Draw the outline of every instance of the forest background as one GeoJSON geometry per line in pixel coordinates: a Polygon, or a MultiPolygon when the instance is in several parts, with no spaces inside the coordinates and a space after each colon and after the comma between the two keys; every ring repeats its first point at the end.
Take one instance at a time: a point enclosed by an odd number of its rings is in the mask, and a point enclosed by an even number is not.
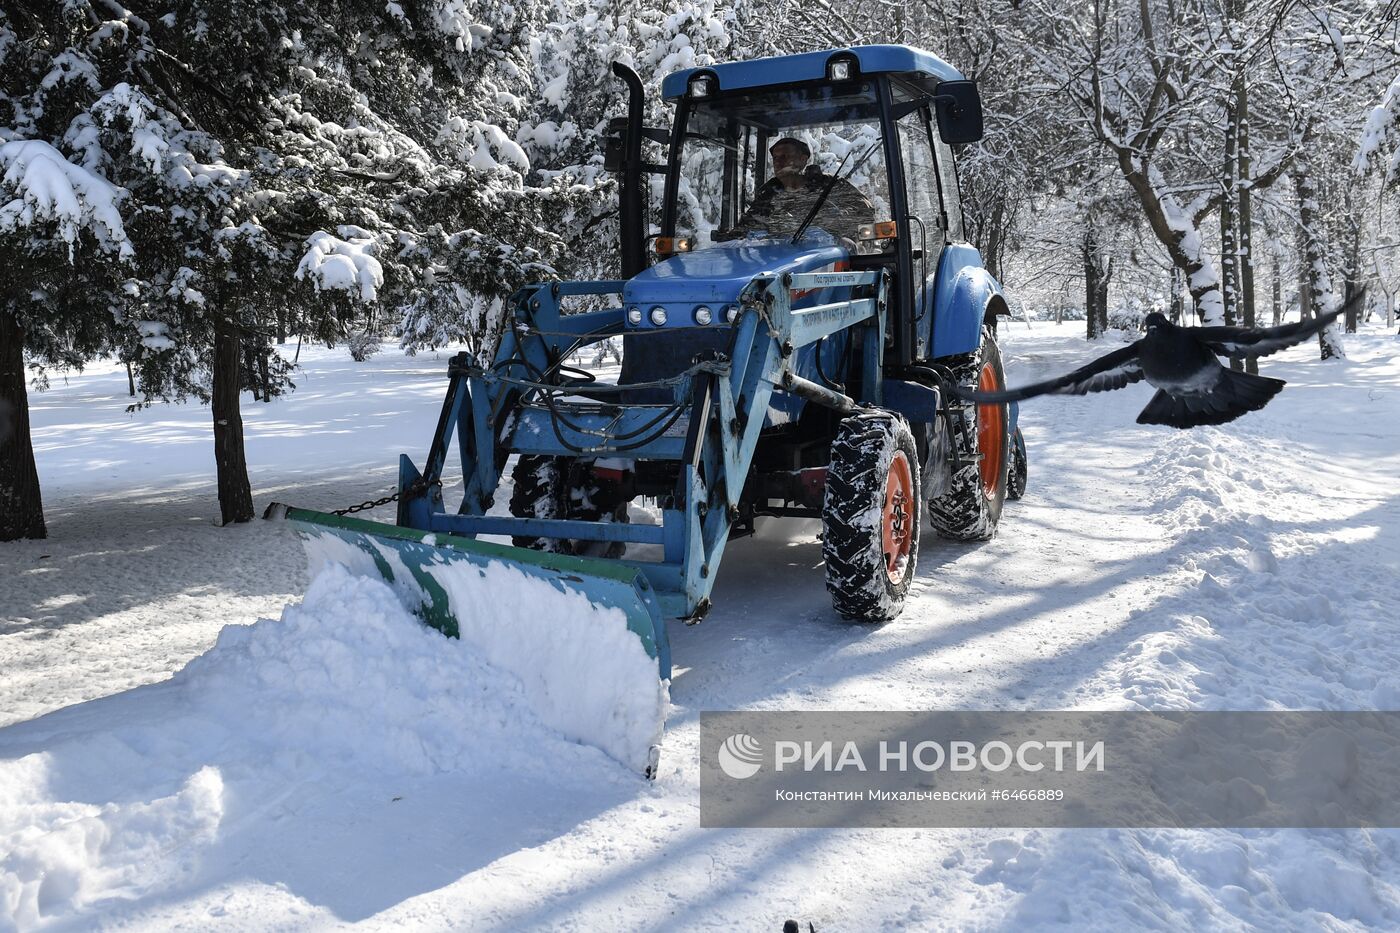
{"type": "MultiPolygon", "coordinates": [[[[626,105],[611,62],[631,64],[648,84],[650,125],[670,123],[658,86],[668,72],[709,63],[861,44],[900,43],[932,50],[980,83],[988,135],[957,153],[967,234],[1006,289],[1018,316],[1083,319],[1089,340],[1157,309],[1183,320],[1268,325],[1330,309],[1355,296],[1344,327],[1375,315],[1394,325],[1400,281],[1400,10],[1396,0],[1080,0],[746,1],[665,3],[451,0],[141,0],[24,0],[0,4],[0,541],[46,534],[28,419],[28,396],[57,374],[102,357],[126,362],[133,407],[190,399],[210,403],[221,521],[246,522],[254,513],[241,435],[243,394],[268,404],[295,388],[295,365],[274,346],[304,339],[345,343],[359,359],[390,339],[410,350],[456,344],[480,348],[500,329],[504,297],[529,280],[616,276],[617,181],[602,169],[607,121],[626,105]]],[[[1325,331],[1318,355],[1340,357],[1343,344],[1325,331]]]]}

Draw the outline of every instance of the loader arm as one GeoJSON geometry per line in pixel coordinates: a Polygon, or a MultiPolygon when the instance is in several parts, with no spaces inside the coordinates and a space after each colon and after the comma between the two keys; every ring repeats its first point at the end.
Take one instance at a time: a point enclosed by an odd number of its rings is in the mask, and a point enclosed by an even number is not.
{"type": "MultiPolygon", "coordinates": [[[[773,393],[793,393],[840,410],[855,407],[850,399],[796,377],[792,363],[797,350],[840,331],[869,331],[860,346],[870,358],[862,371],[879,373],[885,279],[879,271],[756,276],[743,291],[728,358],[698,362],[664,383],[672,399],[661,406],[587,399],[534,402],[542,386],[569,388],[550,375],[567,351],[624,332],[623,308],[562,316],[561,298],[621,292],[621,282],[564,283],[527,289],[516,297],[514,317],[491,367],[482,367],[461,353],[449,363],[449,387],[421,476],[405,456],[401,482],[400,523],[425,532],[442,532],[470,541],[481,535],[585,539],[661,546],[661,560],[628,559],[617,562],[646,576],[666,616],[695,620],[704,614],[773,393]],[[510,454],[601,457],[677,463],[677,483],[659,525],[486,515],[510,454]],[[466,483],[460,509],[449,513],[439,494],[447,449],[455,434],[466,483]],[[868,291],[868,295],[794,309],[793,293],[868,291]]],[[[578,386],[591,395],[622,397],[623,387],[578,386]]],[[[526,563],[539,559],[539,552],[516,548],[512,559],[526,563]]],[[[866,397],[878,398],[878,379],[870,374],[866,397]]]]}

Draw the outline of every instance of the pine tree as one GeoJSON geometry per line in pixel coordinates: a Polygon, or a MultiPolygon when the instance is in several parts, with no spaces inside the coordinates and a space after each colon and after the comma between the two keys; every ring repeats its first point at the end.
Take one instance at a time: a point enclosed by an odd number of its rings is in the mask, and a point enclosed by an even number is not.
{"type": "MultiPolygon", "coordinates": [[[[75,365],[111,349],[132,362],[141,402],[192,397],[211,402],[222,520],[243,522],[253,515],[241,430],[240,389],[253,385],[265,399],[290,387],[290,373],[268,350],[273,334],[289,320],[300,331],[331,340],[402,313],[403,342],[410,348],[479,337],[498,321],[503,298],[527,279],[547,277],[562,242],[544,226],[544,205],[554,192],[524,186],[529,161],[512,136],[529,74],[528,39],[539,23],[531,4],[334,2],[330,0],[261,0],[240,4],[193,0],[160,5],[70,0],[55,17],[47,4],[23,4],[4,20],[0,82],[9,111],[3,142],[14,147],[48,146],[71,174],[80,169],[109,188],[118,215],[104,227],[94,206],[75,222],[31,209],[0,230],[4,249],[37,258],[14,264],[2,274],[36,278],[30,286],[6,290],[29,303],[23,319],[12,307],[3,337],[9,360],[19,339],[37,360],[75,365]],[[120,263],[86,263],[84,251],[112,249],[121,230],[120,263]],[[75,295],[75,307],[58,310],[59,295],[75,295]],[[48,332],[84,336],[62,341],[48,332]]],[[[14,477],[33,477],[27,433],[12,429],[5,456],[14,477]]],[[[22,483],[26,515],[38,509],[37,482],[22,483]]],[[[15,396],[15,366],[5,365],[6,397],[15,396]]],[[[6,181],[6,193],[24,203],[21,181],[6,181]]]]}

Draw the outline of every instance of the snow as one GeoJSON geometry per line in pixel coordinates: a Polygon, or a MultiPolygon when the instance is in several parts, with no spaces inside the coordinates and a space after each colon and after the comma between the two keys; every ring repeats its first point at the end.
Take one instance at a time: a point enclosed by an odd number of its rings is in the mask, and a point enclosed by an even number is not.
{"type": "MultiPolygon", "coordinates": [[[[529,688],[466,642],[452,642],[414,622],[387,586],[334,571],[312,582],[298,548],[273,522],[217,529],[206,410],[178,405],[127,415],[123,368],[100,363],[30,399],[52,537],[0,546],[0,879],[0,927],[368,929],[778,929],[789,915],[822,930],[884,928],[1133,928],[1392,929],[1400,924],[1400,831],[700,830],[698,812],[699,711],[738,709],[1397,709],[1400,647],[1400,341],[1365,325],[1343,360],[1320,363],[1313,343],[1261,360],[1261,371],[1290,383],[1268,407],[1227,426],[1184,432],[1133,423],[1151,388],[1025,402],[1020,413],[1030,455],[1030,484],[992,541],[970,547],[925,536],[907,612],[887,626],[855,626],[836,619],[824,591],[816,522],[761,520],[757,537],[732,542],[718,574],[715,608],[700,626],[671,625],[675,673],[658,781],[649,784],[595,747],[571,741],[518,702],[529,688]]],[[[361,500],[393,484],[398,451],[420,452],[434,426],[448,353],[409,358],[391,350],[355,365],[339,350],[303,347],[297,391],[283,402],[243,406],[255,496],[325,508],[361,500]]],[[[1099,354],[1078,323],[1025,325],[1001,326],[1011,385],[1064,372],[1099,354]]]]}
{"type": "Polygon", "coordinates": [[[177,344],[169,335],[169,327],[165,322],[157,321],[136,321],[135,326],[137,331],[140,335],[142,345],[148,349],[156,351],[161,351],[174,348],[177,344]]]}
{"type": "MultiPolygon", "coordinates": [[[[483,566],[457,563],[431,567],[428,574],[446,594],[462,640],[495,668],[517,678],[526,698],[520,702],[542,721],[568,738],[594,745],[639,774],[647,768],[650,749],[659,743],[668,702],[666,683],[659,679],[657,664],[627,627],[627,618],[620,609],[592,604],[584,593],[571,589],[561,590],[495,560],[483,566]]],[[[305,541],[312,574],[344,569],[363,577],[380,580],[375,558],[329,533],[305,541]]],[[[377,558],[389,566],[400,603],[413,611],[429,602],[396,551],[381,544],[377,558]]]]}
{"type": "Polygon", "coordinates": [[[0,145],[0,167],[3,171],[3,186],[12,199],[0,206],[0,232],[10,233],[38,222],[54,222],[61,238],[69,244],[70,255],[81,231],[90,231],[102,247],[124,258],[133,255],[117,205],[125,195],[124,191],[88,169],[69,162],[62,153],[47,143],[39,140],[13,140],[0,145]]]}
{"type": "Polygon", "coordinates": [[[56,736],[42,750],[0,763],[0,787],[8,787],[0,826],[0,896],[5,914],[24,927],[141,896],[183,881],[249,814],[229,811],[235,800],[286,816],[266,790],[309,780],[334,769],[387,781],[449,772],[464,790],[482,776],[528,780],[532,771],[568,761],[570,768],[600,768],[598,753],[567,741],[531,718],[518,681],[482,660],[465,642],[449,640],[412,618],[387,586],[332,566],[313,581],[302,604],[287,607],[280,620],[225,627],[214,646],[177,674],[167,687],[179,714],[154,724],[121,725],[100,735],[56,736]],[[117,798],[98,805],[83,801],[96,795],[117,798]],[[147,801],[140,786],[158,784],[147,801]]]}
{"type": "Polygon", "coordinates": [[[667,683],[659,680],[657,664],[629,628],[623,610],[592,604],[581,592],[556,589],[498,561],[481,569],[452,566],[432,568],[431,575],[447,594],[462,640],[478,648],[490,663],[519,677],[527,690],[531,709],[546,723],[567,737],[594,744],[639,774],[647,767],[650,749],[659,743],[668,706],[667,683]]]}
{"type": "Polygon", "coordinates": [[[296,279],[311,279],[317,290],[341,290],[356,295],[365,302],[375,301],[384,280],[382,265],[374,256],[375,243],[373,237],[359,228],[343,226],[337,228],[338,236],[318,230],[305,240],[307,250],[295,271],[296,279]]]}
{"type": "Polygon", "coordinates": [[[102,94],[90,107],[90,112],[106,125],[125,124],[130,126],[132,154],[138,156],[153,174],[160,176],[173,189],[227,187],[249,180],[249,173],[230,166],[218,159],[208,163],[202,162],[189,148],[197,141],[204,147],[218,151],[218,146],[203,134],[186,130],[170,117],[161,117],[161,108],[139,88],[125,82],[119,82],[102,94]]]}
{"type": "MultiPolygon", "coordinates": [[[[1379,155],[1400,113],[1400,76],[1397,76],[1385,93],[1380,104],[1368,112],[1362,129],[1357,152],[1354,158],[1353,167],[1358,173],[1364,172],[1373,158],[1379,155]]],[[[1400,169],[1400,146],[1397,146],[1384,168],[1385,181],[1392,180],[1400,169]]]]}
{"type": "Polygon", "coordinates": [[[529,170],[529,160],[523,148],[495,124],[452,116],[439,132],[438,143],[455,143],[457,158],[479,171],[488,172],[494,171],[504,165],[522,174],[529,170]]]}

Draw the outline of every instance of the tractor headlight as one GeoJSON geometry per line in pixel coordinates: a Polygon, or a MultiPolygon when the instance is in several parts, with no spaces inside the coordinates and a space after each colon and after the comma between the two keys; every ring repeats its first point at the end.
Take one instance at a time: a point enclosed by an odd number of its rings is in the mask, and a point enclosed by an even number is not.
{"type": "Polygon", "coordinates": [[[711,96],[714,90],[714,77],[710,75],[700,75],[691,79],[688,86],[688,96],[694,99],[707,98],[711,96]]]}
{"type": "Polygon", "coordinates": [[[732,304],[725,306],[724,310],[725,318],[728,323],[733,324],[738,318],[740,309],[737,305],[732,304]]]}
{"type": "Polygon", "coordinates": [[[843,59],[831,62],[828,66],[828,78],[832,81],[846,81],[850,79],[851,75],[851,61],[843,59]]]}
{"type": "Polygon", "coordinates": [[[694,319],[697,324],[705,327],[713,322],[713,315],[711,310],[708,306],[701,305],[696,308],[694,312],[694,319]]]}
{"type": "Polygon", "coordinates": [[[653,324],[657,326],[665,325],[667,321],[667,313],[664,307],[656,306],[650,310],[650,319],[653,324]]]}
{"type": "Polygon", "coordinates": [[[626,313],[628,323],[634,325],[641,325],[643,318],[642,312],[640,308],[633,306],[628,309],[626,313]]]}

